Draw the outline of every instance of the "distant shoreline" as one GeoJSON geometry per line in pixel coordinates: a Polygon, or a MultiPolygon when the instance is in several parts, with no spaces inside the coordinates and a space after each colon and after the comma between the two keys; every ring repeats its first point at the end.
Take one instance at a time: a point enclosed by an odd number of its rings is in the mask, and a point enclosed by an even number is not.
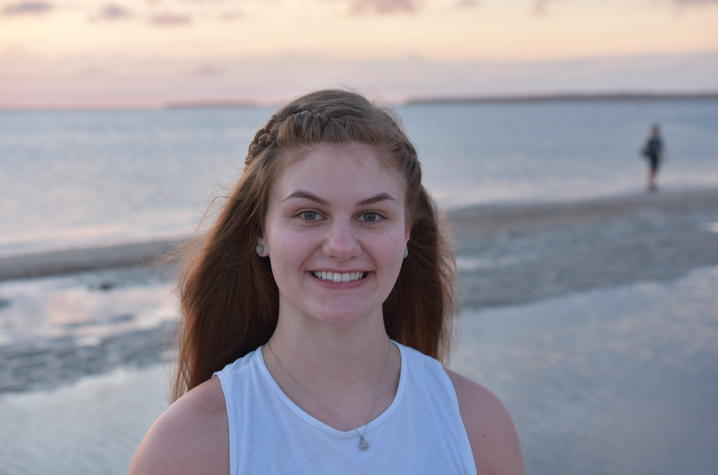
{"type": "Polygon", "coordinates": [[[214,101],[180,101],[167,103],[160,107],[162,109],[193,109],[216,108],[248,108],[261,107],[261,105],[250,101],[232,100],[228,100],[224,101],[220,100],[214,101]]]}
{"type": "Polygon", "coordinates": [[[569,93],[522,95],[488,96],[443,96],[412,98],[407,99],[405,105],[477,104],[527,103],[560,102],[581,102],[608,101],[613,102],[622,101],[639,102],[681,100],[718,100],[718,92],[676,93],[627,93],[569,93]]]}
{"type": "MultiPolygon", "coordinates": [[[[666,92],[662,93],[640,92],[554,93],[496,95],[480,95],[408,97],[407,99],[388,102],[390,106],[435,105],[452,104],[493,104],[571,102],[642,102],[684,100],[718,100],[718,91],[703,91],[701,92],[666,92]]],[[[0,105],[0,112],[48,112],[67,111],[146,110],[219,109],[270,107],[281,107],[282,101],[267,103],[241,99],[219,99],[202,101],[170,101],[165,103],[152,105],[132,105],[102,104],[87,106],[22,106],[0,105]]]]}

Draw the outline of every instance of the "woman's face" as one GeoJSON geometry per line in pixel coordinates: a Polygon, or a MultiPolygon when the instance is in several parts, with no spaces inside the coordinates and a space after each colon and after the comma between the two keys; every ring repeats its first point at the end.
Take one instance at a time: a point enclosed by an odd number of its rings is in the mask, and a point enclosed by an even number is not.
{"type": "Polygon", "coordinates": [[[279,318],[307,318],[346,328],[369,318],[381,318],[381,307],[394,285],[401,267],[410,229],[405,210],[406,186],[402,175],[382,161],[375,147],[358,143],[343,144],[319,144],[304,150],[297,157],[281,157],[288,161],[271,187],[261,242],[270,258],[273,275],[279,290],[279,318]]]}

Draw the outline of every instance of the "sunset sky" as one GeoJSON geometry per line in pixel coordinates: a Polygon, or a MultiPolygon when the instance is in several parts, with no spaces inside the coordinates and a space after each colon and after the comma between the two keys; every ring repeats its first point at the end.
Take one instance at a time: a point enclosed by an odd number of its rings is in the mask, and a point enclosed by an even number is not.
{"type": "Polygon", "coordinates": [[[263,103],[278,101],[318,87],[348,86],[386,100],[435,95],[492,95],[570,92],[663,91],[718,91],[718,0],[191,0],[41,1],[0,0],[0,107],[129,106],[154,106],[176,101],[241,100],[263,103]]]}

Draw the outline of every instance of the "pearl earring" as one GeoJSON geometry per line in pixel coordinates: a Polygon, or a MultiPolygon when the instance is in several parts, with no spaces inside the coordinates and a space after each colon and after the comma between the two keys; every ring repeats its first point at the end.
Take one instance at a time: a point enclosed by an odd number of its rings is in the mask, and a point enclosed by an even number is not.
{"type": "Polygon", "coordinates": [[[409,254],[408,247],[409,246],[405,247],[404,255],[403,256],[404,258],[408,257],[409,254]]]}
{"type": "Polygon", "coordinates": [[[261,244],[257,244],[255,250],[258,255],[263,257],[263,256],[265,249],[263,245],[261,244]]]}

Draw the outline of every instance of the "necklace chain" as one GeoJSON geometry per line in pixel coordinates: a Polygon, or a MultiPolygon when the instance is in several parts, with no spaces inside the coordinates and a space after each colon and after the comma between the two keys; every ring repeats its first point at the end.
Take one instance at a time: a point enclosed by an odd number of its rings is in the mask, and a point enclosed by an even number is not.
{"type": "MultiPolygon", "coordinates": [[[[281,360],[276,354],[273,349],[269,340],[267,346],[270,352],[279,365],[282,370],[309,398],[316,406],[335,419],[344,424],[343,420],[332,411],[326,408],[313,398],[309,392],[299,380],[293,376],[291,372],[285,367],[281,360]]],[[[391,346],[391,341],[387,350],[382,369],[377,378],[375,386],[374,396],[368,418],[372,418],[378,395],[378,390],[381,379],[385,371],[389,358],[391,346]]],[[[359,449],[363,451],[368,449],[369,445],[365,438],[370,421],[368,421],[364,426],[361,432],[356,428],[352,429],[359,437],[359,449]]]]}

